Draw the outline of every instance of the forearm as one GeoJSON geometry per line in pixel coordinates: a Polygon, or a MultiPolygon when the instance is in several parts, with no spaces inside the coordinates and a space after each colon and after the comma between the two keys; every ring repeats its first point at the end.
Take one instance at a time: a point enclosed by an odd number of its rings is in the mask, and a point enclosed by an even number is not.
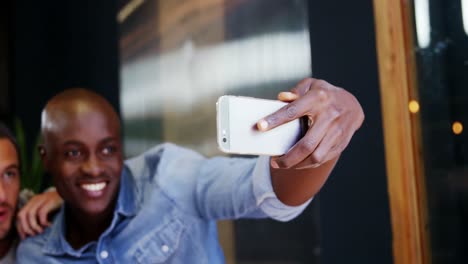
{"type": "Polygon", "coordinates": [[[317,194],[327,179],[334,167],[338,159],[338,156],[316,168],[300,169],[296,169],[292,168],[288,169],[277,169],[270,167],[273,188],[276,195],[281,202],[290,206],[296,206],[302,204],[317,194]]]}

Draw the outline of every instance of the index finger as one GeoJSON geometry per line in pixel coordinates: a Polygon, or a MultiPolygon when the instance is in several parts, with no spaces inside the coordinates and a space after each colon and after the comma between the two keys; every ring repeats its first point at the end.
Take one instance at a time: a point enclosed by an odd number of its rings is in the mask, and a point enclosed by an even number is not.
{"type": "Polygon", "coordinates": [[[310,79],[310,78],[302,81],[294,87],[291,91],[299,97],[292,102],[286,105],[274,113],[264,118],[257,122],[257,126],[260,131],[265,131],[269,130],[303,116],[309,116],[312,120],[319,111],[329,102],[330,94],[326,91],[330,91],[333,86],[324,80],[310,79]]]}
{"type": "Polygon", "coordinates": [[[257,126],[260,131],[267,131],[286,123],[299,118],[303,116],[308,116],[312,118],[322,109],[323,102],[327,99],[328,96],[326,92],[321,89],[315,89],[309,92],[308,92],[301,97],[299,97],[294,101],[286,105],[275,112],[271,114],[257,122],[257,126]]]}
{"type": "Polygon", "coordinates": [[[50,203],[46,203],[43,207],[41,207],[38,213],[39,223],[41,225],[44,227],[47,227],[51,225],[51,224],[48,219],[48,216],[50,212],[53,212],[55,205],[50,203]]]}

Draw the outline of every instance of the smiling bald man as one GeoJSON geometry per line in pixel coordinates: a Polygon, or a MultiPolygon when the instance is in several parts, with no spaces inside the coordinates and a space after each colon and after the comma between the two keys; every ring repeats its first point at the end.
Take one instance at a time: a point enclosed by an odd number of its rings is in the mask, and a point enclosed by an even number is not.
{"type": "Polygon", "coordinates": [[[268,130],[296,118],[307,116],[314,121],[303,138],[284,156],[249,159],[218,157],[208,159],[190,150],[171,144],[157,146],[139,156],[123,162],[119,117],[106,100],[93,92],[83,89],[69,89],[55,96],[47,104],[42,115],[42,129],[44,144],[40,149],[45,168],[52,176],[57,190],[66,201],[51,227],[42,234],[22,241],[18,250],[18,263],[224,263],[224,258],[217,238],[216,219],[263,218],[268,217],[285,222],[300,214],[323,185],[341,154],[364,119],[362,109],[355,97],[344,90],[321,80],[308,78],[302,81],[290,92],[279,93],[279,99],[291,103],[286,107],[259,121],[259,129],[268,130]]]}

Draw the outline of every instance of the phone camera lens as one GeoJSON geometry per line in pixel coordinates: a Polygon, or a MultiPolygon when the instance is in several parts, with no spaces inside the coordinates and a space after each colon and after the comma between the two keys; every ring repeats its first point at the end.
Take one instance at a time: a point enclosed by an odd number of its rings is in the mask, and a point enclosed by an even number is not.
{"type": "Polygon", "coordinates": [[[228,139],[224,138],[221,140],[225,143],[228,141],[226,140],[228,139]]]}

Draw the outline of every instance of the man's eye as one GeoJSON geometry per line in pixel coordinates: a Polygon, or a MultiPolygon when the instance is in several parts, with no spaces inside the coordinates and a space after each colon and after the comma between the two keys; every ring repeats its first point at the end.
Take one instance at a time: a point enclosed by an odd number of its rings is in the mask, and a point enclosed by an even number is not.
{"type": "Polygon", "coordinates": [[[116,151],[116,148],[114,147],[106,147],[102,149],[102,154],[108,156],[106,155],[110,155],[116,151]]]}
{"type": "Polygon", "coordinates": [[[67,151],[65,154],[67,157],[74,158],[81,156],[81,152],[78,150],[69,150],[71,151],[67,151]]]}
{"type": "Polygon", "coordinates": [[[18,174],[18,172],[14,170],[9,170],[4,173],[4,177],[9,178],[13,178],[17,176],[18,174]]]}

